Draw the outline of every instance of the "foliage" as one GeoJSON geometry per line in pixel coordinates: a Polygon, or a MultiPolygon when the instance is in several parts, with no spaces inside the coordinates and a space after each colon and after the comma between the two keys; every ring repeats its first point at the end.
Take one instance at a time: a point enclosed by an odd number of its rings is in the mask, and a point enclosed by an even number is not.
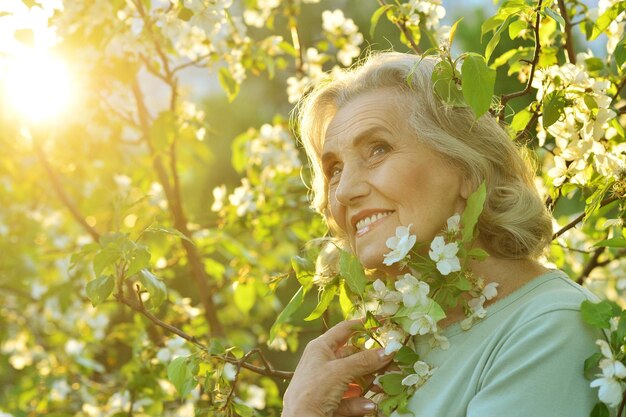
{"type": "MultiPolygon", "coordinates": [[[[338,256],[339,271],[322,270],[316,258],[334,256],[307,242],[326,234],[324,223],[308,207],[308,174],[302,153],[287,122],[291,105],[336,67],[349,67],[368,46],[440,55],[442,59],[433,78],[433,88],[448,106],[469,106],[478,118],[489,112],[506,124],[512,140],[528,148],[537,161],[537,185],[555,216],[555,236],[544,263],[559,268],[609,301],[582,310],[589,323],[613,332],[609,344],[615,360],[625,363],[622,316],[626,245],[626,182],[624,118],[625,11],[623,1],[607,0],[592,8],[577,0],[506,0],[499,3],[493,15],[472,21],[470,14],[451,29],[440,24],[446,10],[435,0],[359,3],[341,10],[342,1],[196,0],[64,1],[24,0],[0,4],[0,73],[3,79],[13,59],[27,44],[52,51],[69,64],[75,86],[74,103],[54,120],[34,120],[4,100],[0,109],[0,292],[0,415],[101,416],[127,415],[200,416],[280,416],[282,392],[305,342],[354,309],[369,282],[356,261],[346,254],[338,256]],[[220,93],[197,92],[198,77],[222,88],[220,93]],[[587,45],[596,38],[604,49],[592,55],[587,45]]],[[[400,377],[388,377],[381,382],[388,392],[399,392],[400,377]]],[[[589,377],[596,378],[594,366],[609,357],[600,353],[588,361],[589,377]]],[[[397,356],[408,367],[417,360],[405,350],[397,356]]],[[[464,234],[476,220],[470,212],[462,220],[464,234]]],[[[386,408],[401,408],[403,398],[391,399],[386,408]]],[[[606,405],[599,404],[592,415],[607,415],[606,405]]],[[[51,72],[41,67],[31,83],[51,72]]],[[[0,81],[0,97],[11,88],[0,81]]]]}

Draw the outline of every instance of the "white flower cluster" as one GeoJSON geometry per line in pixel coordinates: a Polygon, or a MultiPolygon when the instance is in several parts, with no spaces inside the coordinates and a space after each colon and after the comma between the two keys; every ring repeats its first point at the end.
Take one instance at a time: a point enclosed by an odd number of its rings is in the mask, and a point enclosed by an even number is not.
{"type": "Polygon", "coordinates": [[[607,149],[600,139],[605,138],[609,139],[616,135],[616,130],[608,124],[617,115],[610,109],[611,99],[607,92],[611,82],[598,80],[591,77],[584,61],[592,57],[585,54],[578,54],[576,65],[569,63],[559,66],[555,65],[537,71],[532,86],[537,89],[537,100],[541,102],[549,93],[558,92],[572,105],[563,106],[563,113],[558,120],[546,129],[542,128],[544,115],[540,116],[538,126],[538,136],[541,147],[545,142],[548,134],[554,137],[556,145],[555,156],[552,165],[547,167],[547,173],[553,180],[554,186],[561,186],[567,179],[576,184],[585,184],[589,179],[585,169],[591,157],[595,170],[605,176],[615,175],[619,167],[623,166],[623,157],[619,154],[625,150],[619,148],[607,149]]]}
{"type": "Polygon", "coordinates": [[[359,46],[364,39],[358,28],[352,19],[345,17],[342,10],[337,9],[333,11],[327,10],[322,13],[322,27],[327,38],[338,48],[337,59],[342,65],[347,67],[351,65],[354,59],[359,56],[360,50],[359,46]]]}
{"type": "Polygon", "coordinates": [[[429,30],[434,30],[438,29],[440,20],[444,18],[446,13],[445,9],[441,4],[441,0],[412,0],[401,5],[401,6],[408,17],[407,21],[407,25],[417,28],[422,20],[425,26],[429,30]]]}
{"type": "Polygon", "coordinates": [[[602,372],[598,378],[592,381],[590,387],[599,387],[598,395],[600,400],[612,407],[616,407],[621,403],[623,394],[624,384],[624,380],[626,377],[626,368],[623,363],[615,358],[612,349],[605,340],[600,339],[595,342],[600,347],[603,357],[598,364],[602,372]]]}
{"type": "Polygon", "coordinates": [[[263,124],[259,130],[250,130],[251,137],[246,144],[245,153],[249,168],[259,172],[259,184],[252,184],[248,178],[242,178],[240,186],[235,189],[232,194],[227,196],[227,191],[224,185],[217,187],[213,190],[214,202],[210,210],[217,212],[221,211],[225,206],[226,197],[232,206],[236,207],[237,216],[242,217],[257,210],[258,206],[264,203],[264,195],[267,191],[278,178],[297,174],[302,164],[292,136],[283,125],[278,125],[263,124]]]}
{"type": "Polygon", "coordinates": [[[280,6],[280,0],[257,0],[256,5],[256,9],[246,8],[243,13],[244,22],[248,25],[260,28],[264,26],[271,14],[274,9],[280,6]]]}
{"type": "MultiPolygon", "coordinates": [[[[333,11],[327,10],[322,13],[322,23],[324,35],[337,49],[337,61],[346,67],[352,65],[353,61],[360,53],[360,45],[364,39],[358,28],[352,19],[346,18],[342,10],[337,9],[333,11]]],[[[324,72],[323,67],[324,63],[331,60],[331,56],[313,47],[308,47],[302,54],[302,74],[287,78],[287,94],[289,103],[295,103],[313,86],[330,76],[324,72]]],[[[336,64],[331,70],[330,77],[341,68],[336,64]]]]}
{"type": "Polygon", "coordinates": [[[172,41],[174,48],[180,56],[193,60],[210,55],[218,56],[225,60],[234,79],[240,84],[245,78],[245,69],[241,62],[244,48],[252,43],[251,39],[246,35],[247,31],[242,18],[228,13],[232,5],[232,0],[218,0],[210,2],[199,0],[172,0],[173,8],[159,20],[163,34],[172,41]],[[179,18],[180,4],[193,12],[193,16],[187,21],[179,18]]]}
{"type": "Polygon", "coordinates": [[[493,282],[486,285],[479,296],[468,301],[468,306],[470,310],[470,315],[460,323],[463,330],[468,330],[472,325],[474,321],[482,319],[486,316],[487,312],[484,307],[485,301],[491,300],[497,296],[497,288],[499,284],[493,282]]]}

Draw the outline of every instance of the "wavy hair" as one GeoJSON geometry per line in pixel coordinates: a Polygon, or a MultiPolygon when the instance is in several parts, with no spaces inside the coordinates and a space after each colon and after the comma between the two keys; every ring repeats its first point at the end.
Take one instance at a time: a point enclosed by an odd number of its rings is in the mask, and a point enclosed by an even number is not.
{"type": "Polygon", "coordinates": [[[488,113],[477,119],[469,107],[453,107],[442,102],[433,91],[431,75],[439,58],[392,52],[372,53],[362,65],[333,75],[332,79],[320,84],[300,102],[297,111],[301,140],[308,156],[312,170],[313,208],[322,214],[337,237],[341,237],[328,211],[328,187],[321,166],[321,154],[327,127],[339,109],[361,94],[377,89],[392,88],[405,98],[408,122],[415,133],[417,142],[438,153],[462,171],[474,189],[484,180],[487,186],[487,196],[484,209],[479,219],[478,226],[481,241],[489,253],[500,258],[515,259],[537,258],[551,240],[552,232],[551,216],[545,207],[534,185],[534,172],[527,149],[516,145],[495,118],[488,113]]]}

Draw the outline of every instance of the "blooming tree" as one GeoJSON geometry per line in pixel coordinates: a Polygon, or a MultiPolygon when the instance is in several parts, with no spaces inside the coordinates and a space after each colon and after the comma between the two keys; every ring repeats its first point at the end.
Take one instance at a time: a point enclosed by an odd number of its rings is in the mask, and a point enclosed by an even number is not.
{"type": "MultiPolygon", "coordinates": [[[[584,366],[600,398],[594,415],[607,415],[609,406],[624,416],[626,314],[623,310],[626,273],[626,145],[624,129],[626,40],[626,4],[617,0],[600,0],[597,5],[575,0],[501,0],[493,15],[475,24],[468,19],[445,25],[446,11],[439,0],[359,2],[359,11],[332,0],[114,0],[12,0],[0,2],[0,290],[0,416],[53,415],[93,416],[136,415],[279,416],[282,395],[303,344],[336,320],[359,313],[397,317],[381,326],[371,319],[369,333],[354,342],[395,351],[402,372],[381,377],[379,383],[390,392],[384,407],[396,409],[436,371],[408,350],[407,337],[426,337],[442,349],[449,343],[437,331],[446,303],[469,291],[464,328],[485,316],[484,302],[496,296],[497,287],[464,274],[464,259],[486,256],[467,249],[481,205],[450,219],[445,230],[426,247],[427,273],[408,273],[391,282],[369,281],[357,260],[340,248],[306,244],[328,232],[321,219],[308,209],[308,170],[288,115],[295,102],[330,73],[354,64],[366,49],[388,48],[441,56],[432,86],[443,103],[470,107],[478,118],[489,112],[504,124],[512,140],[524,144],[537,161],[537,185],[554,217],[554,238],[543,262],[563,270],[606,300],[597,304],[583,303],[583,319],[610,334],[584,366]],[[442,293],[434,276],[452,280],[454,292],[442,293]],[[209,85],[209,91],[197,92],[198,84],[209,85]]],[[[387,264],[415,262],[410,225],[388,239],[387,264]]]]}

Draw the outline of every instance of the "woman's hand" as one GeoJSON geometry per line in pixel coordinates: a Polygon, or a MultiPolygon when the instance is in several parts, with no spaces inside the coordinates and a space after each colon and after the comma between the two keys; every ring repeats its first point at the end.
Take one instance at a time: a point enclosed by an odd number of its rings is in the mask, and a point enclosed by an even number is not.
{"type": "Polygon", "coordinates": [[[360,396],[343,399],[344,393],[348,388],[349,383],[358,377],[369,375],[386,366],[391,360],[392,356],[386,356],[383,349],[356,351],[345,344],[355,330],[362,328],[362,324],[359,320],[343,321],[333,327],[321,336],[313,340],[307,345],[295,371],[294,376],[284,396],[283,417],[304,417],[359,416],[374,412],[375,404],[370,400],[360,396]]]}

